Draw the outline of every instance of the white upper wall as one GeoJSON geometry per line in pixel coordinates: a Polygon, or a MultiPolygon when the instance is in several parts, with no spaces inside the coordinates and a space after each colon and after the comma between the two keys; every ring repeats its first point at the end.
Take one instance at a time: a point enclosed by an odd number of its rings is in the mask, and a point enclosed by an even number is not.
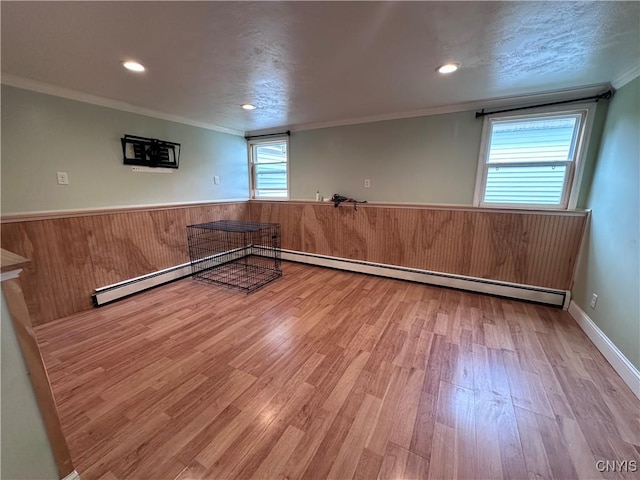
{"type": "MultiPolygon", "coordinates": [[[[243,137],[2,85],[2,214],[9,214],[210,201],[247,199],[249,194],[247,146],[243,137]],[[131,166],[123,165],[120,139],[126,133],[182,143],[179,169],[170,174],[131,172],[131,166]],[[57,171],[68,172],[70,185],[57,185],[57,171]],[[215,175],[220,176],[220,185],[213,185],[215,175]]],[[[316,191],[326,198],[335,193],[373,202],[472,205],[483,121],[475,118],[475,111],[460,112],[298,131],[291,133],[289,150],[290,172],[290,198],[294,200],[314,200],[316,191]],[[364,188],[364,179],[370,179],[371,188],[364,188]]],[[[583,193],[588,187],[606,109],[599,108],[586,164],[583,193]]]]}
{"type": "Polygon", "coordinates": [[[9,214],[192,202],[248,199],[248,170],[246,141],[242,137],[158,119],[2,85],[1,214],[9,214]],[[176,142],[182,144],[179,169],[170,174],[132,172],[131,166],[124,165],[120,139],[125,133],[176,142]],[[69,185],[57,185],[56,174],[59,170],[68,173],[69,185]],[[214,175],[220,176],[220,185],[214,185],[214,175]]]}
{"type": "MultiPolygon", "coordinates": [[[[482,118],[476,119],[474,110],[459,112],[291,132],[289,141],[290,181],[290,198],[294,200],[313,200],[318,189],[325,199],[336,193],[357,199],[378,202],[431,204],[472,206],[480,151],[483,122],[482,118]],[[364,188],[364,179],[370,179],[370,188],[364,188]]],[[[588,190],[606,113],[606,101],[595,110],[595,119],[585,158],[585,169],[579,194],[578,208],[583,208],[586,197],[583,193],[588,190]]]]}
{"type": "Polygon", "coordinates": [[[455,113],[295,132],[290,136],[290,182],[292,199],[314,199],[317,190],[326,198],[336,193],[362,200],[382,202],[472,205],[483,120],[475,119],[474,112],[455,113]],[[371,188],[364,188],[364,179],[370,179],[371,188]]]}

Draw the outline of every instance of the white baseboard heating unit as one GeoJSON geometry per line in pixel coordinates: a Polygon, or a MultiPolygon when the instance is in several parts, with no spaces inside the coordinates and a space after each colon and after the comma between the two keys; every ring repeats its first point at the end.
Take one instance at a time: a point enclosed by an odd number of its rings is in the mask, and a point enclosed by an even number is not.
{"type": "Polygon", "coordinates": [[[281,249],[281,259],[285,260],[314,265],[398,279],[474,292],[494,295],[561,307],[566,310],[570,301],[570,291],[546,288],[500,281],[430,271],[385,264],[348,259],[281,249]]]}
{"type": "Polygon", "coordinates": [[[95,306],[101,306],[105,304],[142,291],[191,275],[191,263],[186,263],[148,274],[96,289],[92,297],[95,306]]]}
{"type": "Polygon", "coordinates": [[[97,288],[92,296],[93,302],[95,306],[100,306],[133,294],[176,280],[192,275],[193,266],[200,264],[205,265],[209,268],[224,263],[228,260],[228,255],[244,250],[243,248],[238,248],[205,257],[196,261],[178,265],[103,287],[97,288]]]}
{"type": "MultiPolygon", "coordinates": [[[[570,301],[570,291],[560,290],[444,273],[348,259],[281,249],[281,259],[301,263],[416,282],[468,291],[478,293],[482,293],[561,307],[566,310],[570,301]]],[[[96,289],[93,297],[94,305],[99,306],[162,284],[167,283],[191,275],[192,271],[190,262],[107,286],[96,289]]],[[[261,249],[266,252],[267,248],[253,245],[252,255],[260,255],[261,249]]],[[[222,257],[230,252],[225,252],[209,258],[222,257]]]]}

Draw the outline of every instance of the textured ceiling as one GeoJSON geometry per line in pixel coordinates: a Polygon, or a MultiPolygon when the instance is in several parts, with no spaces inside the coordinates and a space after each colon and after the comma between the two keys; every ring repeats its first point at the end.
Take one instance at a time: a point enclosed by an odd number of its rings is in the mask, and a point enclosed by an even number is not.
{"type": "Polygon", "coordinates": [[[2,73],[110,99],[207,124],[217,125],[242,131],[311,124],[408,112],[474,101],[544,92],[611,82],[640,63],[640,3],[634,2],[176,2],[1,2],[2,73]],[[139,76],[123,70],[119,62],[136,58],[149,69],[139,76]],[[437,66],[448,61],[460,62],[463,69],[446,78],[434,72],[437,66]],[[259,107],[251,113],[238,107],[247,101],[259,107]]]}

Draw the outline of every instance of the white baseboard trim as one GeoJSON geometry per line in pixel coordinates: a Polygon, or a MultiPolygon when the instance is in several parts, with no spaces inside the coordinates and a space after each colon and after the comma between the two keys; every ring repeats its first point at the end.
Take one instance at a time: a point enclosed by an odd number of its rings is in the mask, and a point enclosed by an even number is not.
{"type": "Polygon", "coordinates": [[[640,398],[640,372],[624,355],[586,313],[572,300],[569,307],[569,314],[575,319],[578,324],[623,380],[629,387],[639,400],[640,398]]]}
{"type": "Polygon", "coordinates": [[[62,479],[63,480],[80,480],[80,476],[78,472],[75,470],[73,471],[62,479]]]}
{"type": "Polygon", "coordinates": [[[444,273],[355,260],[281,249],[281,258],[285,260],[380,276],[399,279],[481,293],[547,304],[562,307],[569,292],[533,286],[444,273]]]}

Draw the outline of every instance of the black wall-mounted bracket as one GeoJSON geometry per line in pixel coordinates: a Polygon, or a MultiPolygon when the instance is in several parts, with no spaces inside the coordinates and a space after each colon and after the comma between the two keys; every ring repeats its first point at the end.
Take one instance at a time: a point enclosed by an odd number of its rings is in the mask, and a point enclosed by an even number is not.
{"type": "Polygon", "coordinates": [[[124,135],[121,140],[123,153],[124,165],[134,165],[152,167],[172,168],[177,169],[179,166],[180,151],[181,145],[177,143],[150,138],[142,137],[131,135],[124,135]]]}

